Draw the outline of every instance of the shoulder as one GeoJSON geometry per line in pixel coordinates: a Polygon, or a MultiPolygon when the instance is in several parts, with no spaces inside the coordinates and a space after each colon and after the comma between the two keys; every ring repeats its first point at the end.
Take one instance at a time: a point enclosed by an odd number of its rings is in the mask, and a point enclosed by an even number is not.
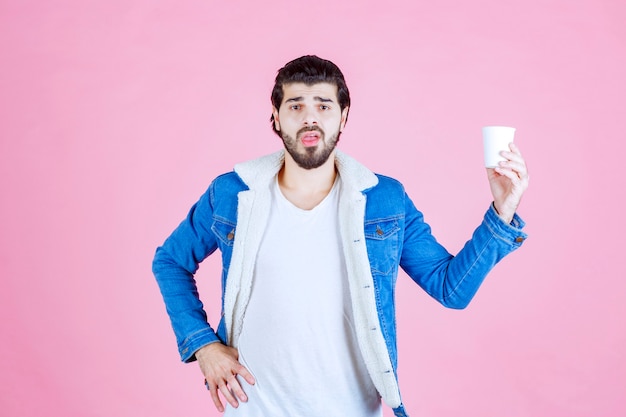
{"type": "Polygon", "coordinates": [[[201,200],[206,201],[206,207],[212,211],[212,216],[234,224],[236,220],[236,216],[238,201],[238,194],[248,189],[239,176],[234,171],[217,176],[211,183],[207,191],[201,200]]]}
{"type": "Polygon", "coordinates": [[[377,185],[363,192],[366,197],[366,219],[394,218],[403,217],[406,203],[406,195],[404,187],[401,182],[393,178],[384,175],[376,174],[378,181],[377,185]]]}
{"type": "Polygon", "coordinates": [[[210,193],[213,194],[223,195],[224,194],[236,194],[240,192],[249,189],[237,173],[233,171],[219,175],[213,180],[209,188],[210,193]]]}
{"type": "Polygon", "coordinates": [[[404,196],[405,192],[404,187],[401,182],[394,178],[387,176],[379,174],[375,174],[379,182],[373,187],[364,191],[368,195],[376,195],[380,194],[385,195],[397,195],[404,196]]]}

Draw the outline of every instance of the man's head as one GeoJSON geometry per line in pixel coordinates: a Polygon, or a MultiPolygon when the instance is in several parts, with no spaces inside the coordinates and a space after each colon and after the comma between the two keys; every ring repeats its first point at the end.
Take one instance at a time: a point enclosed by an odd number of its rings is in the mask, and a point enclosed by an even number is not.
{"type": "Polygon", "coordinates": [[[332,153],[347,119],[350,102],[349,92],[342,73],[336,65],[329,61],[315,56],[304,56],[290,62],[278,71],[271,98],[273,107],[271,120],[274,130],[282,139],[288,152],[301,167],[308,169],[316,168],[322,165],[332,153]]]}
{"type": "MultiPolygon", "coordinates": [[[[291,61],[278,71],[275,81],[271,96],[271,101],[274,108],[279,110],[283,100],[284,95],[283,86],[292,83],[303,83],[307,85],[311,85],[324,82],[332,84],[337,87],[337,98],[341,111],[350,106],[350,97],[348,88],[341,70],[332,62],[318,57],[314,55],[306,55],[291,61]]],[[[272,126],[275,132],[280,135],[274,124],[274,113],[271,117],[272,126]]]]}

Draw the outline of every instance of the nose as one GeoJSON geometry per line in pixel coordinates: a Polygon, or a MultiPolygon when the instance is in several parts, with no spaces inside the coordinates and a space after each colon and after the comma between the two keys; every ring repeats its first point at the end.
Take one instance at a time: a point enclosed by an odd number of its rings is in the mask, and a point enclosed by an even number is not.
{"type": "Polygon", "coordinates": [[[311,126],[316,125],[318,124],[317,120],[317,116],[314,109],[310,108],[307,108],[304,113],[304,125],[307,126],[311,126]]]}

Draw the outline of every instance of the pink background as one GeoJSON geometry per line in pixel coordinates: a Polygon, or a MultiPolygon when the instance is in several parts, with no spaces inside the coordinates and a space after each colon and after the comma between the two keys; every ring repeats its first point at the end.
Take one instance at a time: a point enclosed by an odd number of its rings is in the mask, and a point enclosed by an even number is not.
{"type": "MultiPolygon", "coordinates": [[[[196,365],[182,365],[150,267],[154,250],[180,221],[214,176],[232,168],[234,163],[279,149],[280,143],[271,130],[269,96],[276,70],[290,59],[310,52],[333,60],[345,71],[354,104],[340,147],[375,170],[401,179],[439,238],[452,252],[460,249],[491,201],[482,161],[480,128],[488,124],[513,125],[531,171],[531,185],[520,210],[531,236],[522,249],[497,266],[469,308],[461,312],[441,308],[403,275],[398,287],[400,378],[405,402],[413,416],[622,416],[626,414],[626,275],[624,255],[624,128],[626,84],[626,3],[606,0],[352,1],[287,2],[110,0],[106,1],[63,0],[55,1],[0,1],[0,315],[0,414],[4,416],[159,417],[216,415],[196,365]]],[[[198,276],[212,322],[218,319],[218,257],[208,260],[198,276]]]]}

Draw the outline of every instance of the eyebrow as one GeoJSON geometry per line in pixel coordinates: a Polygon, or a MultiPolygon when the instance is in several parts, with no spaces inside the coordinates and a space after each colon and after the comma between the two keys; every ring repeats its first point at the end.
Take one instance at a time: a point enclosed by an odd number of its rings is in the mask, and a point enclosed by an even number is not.
{"type": "MultiPolygon", "coordinates": [[[[314,99],[316,101],[324,103],[331,102],[332,104],[333,100],[332,99],[326,98],[325,97],[315,96],[314,99]]],[[[297,97],[295,97],[285,100],[285,103],[294,102],[298,102],[303,101],[303,97],[301,96],[297,97]]]]}

